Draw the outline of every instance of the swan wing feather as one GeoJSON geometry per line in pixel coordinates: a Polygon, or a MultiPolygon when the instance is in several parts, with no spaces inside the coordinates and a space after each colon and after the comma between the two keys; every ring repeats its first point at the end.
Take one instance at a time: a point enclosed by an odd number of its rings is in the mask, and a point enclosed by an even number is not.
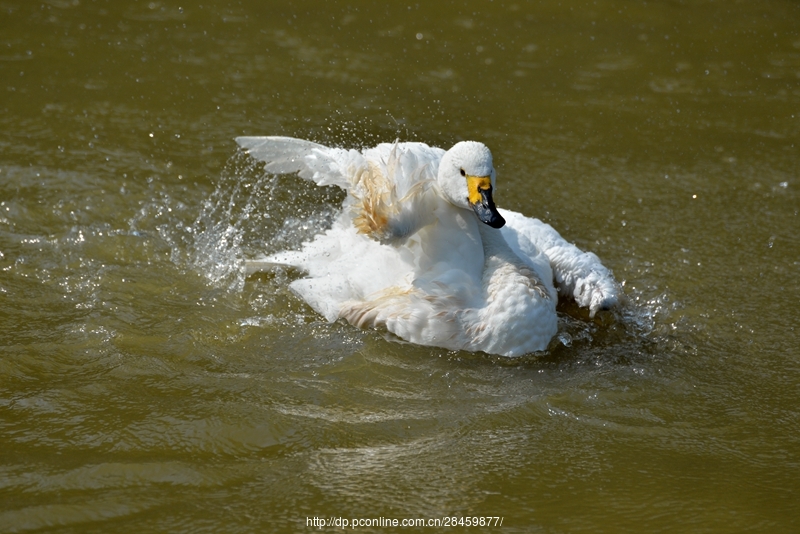
{"type": "Polygon", "coordinates": [[[514,211],[499,210],[508,223],[502,230],[504,236],[518,254],[530,256],[541,251],[548,257],[553,271],[554,281],[560,294],[572,297],[579,306],[589,308],[591,318],[601,309],[608,309],[617,304],[619,289],[611,271],[601,263],[600,259],[593,252],[585,252],[567,241],[551,226],[535,218],[529,218],[514,211]]]}
{"type": "Polygon", "coordinates": [[[266,163],[264,168],[268,172],[277,174],[298,173],[301,178],[314,181],[318,185],[336,185],[346,190],[350,187],[350,177],[359,173],[366,167],[366,160],[359,151],[327,147],[310,141],[288,137],[272,136],[258,136],[256,137],[237,137],[236,141],[243,150],[255,159],[266,163]]]}

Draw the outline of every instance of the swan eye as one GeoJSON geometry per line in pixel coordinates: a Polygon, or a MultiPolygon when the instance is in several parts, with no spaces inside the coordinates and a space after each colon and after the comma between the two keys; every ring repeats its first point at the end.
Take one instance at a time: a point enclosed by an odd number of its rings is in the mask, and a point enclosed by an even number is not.
{"type": "Polygon", "coordinates": [[[461,176],[466,176],[466,174],[463,168],[461,168],[460,171],[461,176]]]}

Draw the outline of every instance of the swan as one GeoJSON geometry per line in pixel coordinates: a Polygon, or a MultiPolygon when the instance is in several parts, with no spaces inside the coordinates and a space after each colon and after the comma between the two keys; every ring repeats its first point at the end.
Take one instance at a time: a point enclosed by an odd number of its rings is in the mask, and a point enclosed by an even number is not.
{"type": "Polygon", "coordinates": [[[412,343],[455,350],[478,351],[512,357],[545,350],[558,329],[556,305],[559,294],[589,309],[590,316],[617,303],[619,287],[613,276],[594,253],[582,251],[565,240],[550,225],[515,212],[495,207],[496,174],[490,150],[480,142],[462,141],[446,151],[420,142],[383,143],[363,150],[333,148],[305,140],[286,137],[236,137],[237,144],[252,157],[267,164],[263,168],[271,174],[294,173],[319,185],[335,185],[348,192],[342,210],[331,226],[297,250],[284,251],[247,262],[248,273],[267,269],[277,264],[296,266],[308,275],[290,283],[290,288],[330,322],[342,318],[360,328],[383,328],[412,343]]]}

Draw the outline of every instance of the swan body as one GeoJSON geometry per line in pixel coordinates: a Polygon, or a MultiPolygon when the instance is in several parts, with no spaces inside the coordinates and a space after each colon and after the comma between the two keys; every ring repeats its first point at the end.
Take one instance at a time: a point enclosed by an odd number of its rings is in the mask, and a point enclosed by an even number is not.
{"type": "Polygon", "coordinates": [[[493,199],[496,177],[489,148],[475,141],[460,142],[447,151],[420,143],[387,143],[359,151],[328,147],[308,141],[283,137],[239,137],[235,141],[254,158],[266,162],[265,170],[274,173],[295,173],[320,185],[336,185],[347,191],[344,208],[331,227],[295,251],[285,251],[249,263],[251,272],[277,263],[296,266],[307,272],[307,277],[293,281],[290,288],[330,322],[342,318],[359,327],[383,327],[401,338],[418,344],[512,356],[544,350],[557,331],[556,305],[559,294],[573,298],[581,306],[589,308],[590,316],[617,303],[618,287],[611,273],[593,253],[585,253],[563,239],[550,225],[508,210],[496,209],[493,199]]]}

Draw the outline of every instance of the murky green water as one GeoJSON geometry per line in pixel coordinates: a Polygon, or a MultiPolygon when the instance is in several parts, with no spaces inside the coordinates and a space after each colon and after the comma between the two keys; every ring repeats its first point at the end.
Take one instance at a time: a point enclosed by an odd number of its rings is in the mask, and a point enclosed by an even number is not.
{"type": "Polygon", "coordinates": [[[0,1],[0,530],[225,532],[312,531],[312,517],[376,518],[503,517],[503,525],[481,532],[796,532],[800,527],[800,342],[797,328],[800,261],[800,4],[786,0],[747,2],[678,1],[342,3],[211,0],[202,2],[0,1]],[[300,244],[333,216],[342,196],[289,176],[269,177],[235,149],[235,135],[293,135],[342,146],[360,146],[402,138],[445,146],[472,137],[492,147],[498,172],[497,204],[544,219],[581,247],[595,251],[624,283],[627,302],[606,325],[562,317],[561,345],[546,355],[514,360],[407,345],[343,324],[327,324],[285,288],[300,273],[289,271],[244,278],[243,258],[300,244]]]}

